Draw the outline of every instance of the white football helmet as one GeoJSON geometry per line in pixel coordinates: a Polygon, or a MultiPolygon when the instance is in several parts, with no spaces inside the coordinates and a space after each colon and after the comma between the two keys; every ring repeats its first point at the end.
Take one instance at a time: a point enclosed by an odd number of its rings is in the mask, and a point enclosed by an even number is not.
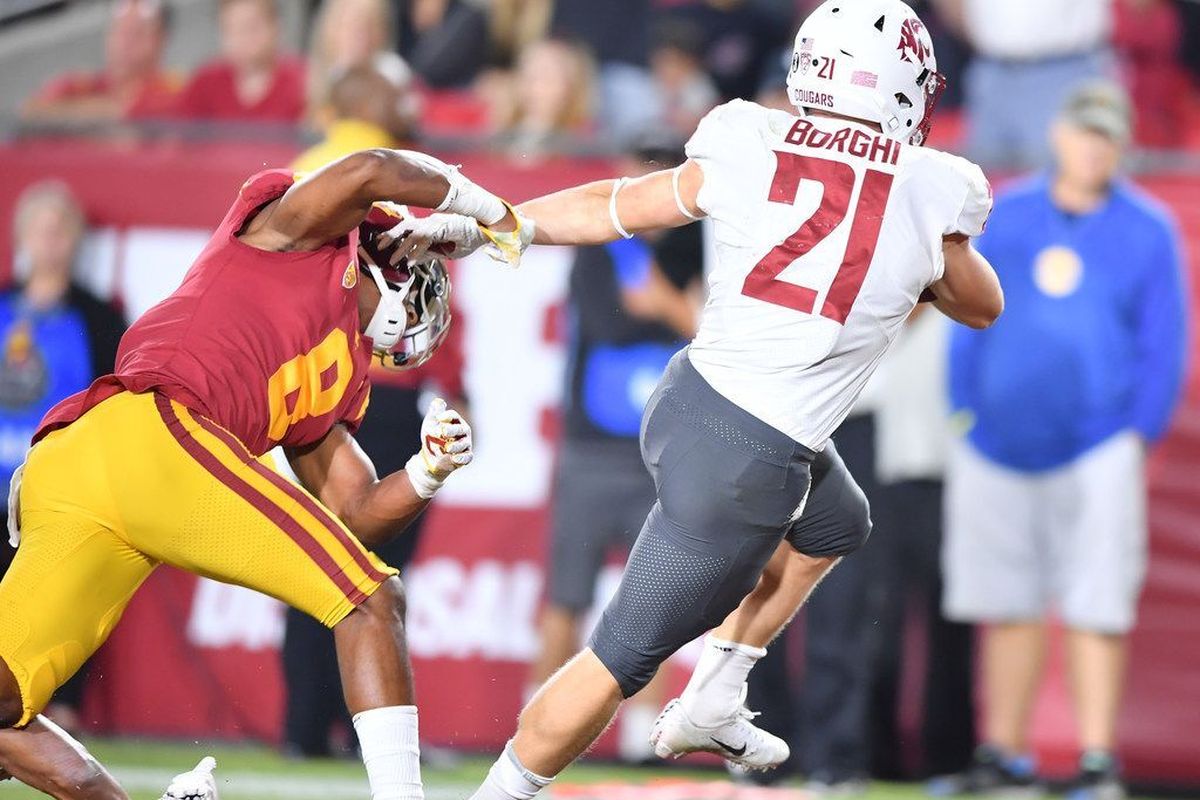
{"type": "Polygon", "coordinates": [[[380,301],[364,335],[372,339],[373,352],[383,367],[400,370],[415,368],[429,360],[448,335],[452,318],[450,303],[450,279],[444,264],[436,259],[415,263],[407,263],[399,270],[384,270],[369,261],[366,252],[360,250],[360,259],[367,274],[380,290],[380,301]],[[389,279],[396,272],[398,277],[389,279]]]}
{"type": "Polygon", "coordinates": [[[447,337],[452,319],[450,303],[451,283],[447,270],[440,259],[429,257],[419,262],[404,261],[395,267],[390,265],[390,256],[397,243],[385,248],[380,245],[380,240],[395,222],[395,208],[376,208],[360,227],[359,268],[375,283],[380,293],[379,303],[364,332],[372,341],[373,352],[383,366],[401,371],[425,364],[447,337]]]}
{"type": "Polygon", "coordinates": [[[917,14],[903,0],[827,0],[810,14],[798,31],[787,83],[790,100],[798,109],[813,109],[880,124],[885,135],[917,146],[923,143],[931,127],[933,109],[946,81],[938,72],[931,38],[917,14]]]}

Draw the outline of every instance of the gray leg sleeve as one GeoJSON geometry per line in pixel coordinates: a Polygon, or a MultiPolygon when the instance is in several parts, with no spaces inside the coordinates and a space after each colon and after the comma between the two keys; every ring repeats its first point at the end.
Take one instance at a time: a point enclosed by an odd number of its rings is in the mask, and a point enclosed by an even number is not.
{"type": "Polygon", "coordinates": [[[818,454],[812,466],[812,488],[802,515],[788,532],[787,539],[799,553],[815,557],[830,557],[846,555],[856,550],[866,542],[871,530],[870,508],[865,495],[850,473],[833,443],[829,442],[822,452],[818,454]]]}
{"type": "Polygon", "coordinates": [[[647,407],[642,436],[642,453],[655,484],[658,498],[644,524],[630,556],[620,588],[606,610],[588,645],[619,682],[626,698],[645,686],[664,659],[689,641],[722,622],[752,589],[787,530],[810,482],[809,468],[814,454],[727,400],[708,385],[682,354],[675,357],[647,407]]]}
{"type": "Polygon", "coordinates": [[[631,697],[651,680],[661,663],[682,646],[722,622],[754,586],[782,537],[782,531],[742,537],[731,535],[708,541],[693,536],[668,519],[660,504],[652,509],[631,554],[621,585],[593,633],[589,646],[616,678],[625,697],[631,697]]]}

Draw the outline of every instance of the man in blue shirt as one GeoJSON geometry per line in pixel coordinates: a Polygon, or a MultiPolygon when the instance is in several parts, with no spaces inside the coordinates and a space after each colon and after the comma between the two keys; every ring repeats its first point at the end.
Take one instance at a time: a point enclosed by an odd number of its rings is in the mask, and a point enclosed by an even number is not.
{"type": "Polygon", "coordinates": [[[1168,213],[1116,174],[1130,131],[1129,101],[1118,87],[1101,83],[1083,87],[1069,99],[1051,133],[1057,164],[1051,175],[1028,180],[1000,196],[978,248],[996,268],[1006,296],[1006,314],[988,331],[955,330],[951,354],[951,401],[968,430],[948,468],[945,613],[954,620],[984,623],[983,666],[985,708],[983,739],[972,770],[939,787],[956,793],[1038,785],[1028,751],[1027,730],[1044,657],[1046,612],[1054,608],[1066,626],[1081,752],[1080,772],[1067,797],[1071,800],[1107,800],[1124,796],[1113,753],[1128,630],[1132,627],[1146,562],[1144,449],[1162,436],[1179,396],[1185,362],[1186,298],[1178,237],[1168,213]]]}
{"type": "MultiPolygon", "coordinates": [[[[34,432],[44,414],[60,400],[87,387],[98,376],[111,372],[125,323],[117,312],[71,281],[71,271],[84,231],[83,213],[66,185],[47,181],[28,188],[17,201],[15,227],[20,285],[0,294],[0,479],[5,490],[0,495],[0,512],[7,519],[8,486],[15,470],[23,463],[34,432]]],[[[81,679],[66,684],[48,710],[48,715],[68,729],[77,727],[72,706],[77,705],[81,679]]],[[[15,552],[5,536],[0,538],[0,577],[5,572],[15,552]]]]}

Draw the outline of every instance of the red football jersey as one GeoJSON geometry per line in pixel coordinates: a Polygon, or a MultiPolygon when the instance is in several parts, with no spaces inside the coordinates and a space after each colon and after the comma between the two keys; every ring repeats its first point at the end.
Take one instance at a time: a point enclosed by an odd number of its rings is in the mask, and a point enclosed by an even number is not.
{"type": "Polygon", "coordinates": [[[369,393],[370,340],[359,334],[357,245],[358,230],[313,252],[266,252],[243,243],[235,236],[252,212],[284,193],[295,181],[291,171],[273,170],[254,175],[243,186],[235,203],[176,291],[137,320],[121,340],[114,374],[100,378],[87,390],[62,401],[45,416],[34,441],[54,429],[68,425],[99,402],[123,390],[162,393],[229,430],[256,456],[277,445],[298,446],[318,441],[339,421],[356,430],[366,409],[369,393]]]}

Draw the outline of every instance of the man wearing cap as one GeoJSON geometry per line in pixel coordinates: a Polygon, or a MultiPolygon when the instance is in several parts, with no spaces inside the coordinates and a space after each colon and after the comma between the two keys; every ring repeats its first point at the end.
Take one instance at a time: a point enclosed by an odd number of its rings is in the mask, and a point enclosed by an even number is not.
{"type": "Polygon", "coordinates": [[[1068,800],[1108,800],[1124,796],[1113,752],[1126,648],[1146,564],[1145,450],[1164,433],[1180,392],[1185,361],[1186,313],[1179,237],[1167,212],[1116,174],[1132,128],[1129,100],[1117,86],[1096,82],[1074,92],[1051,127],[1054,170],[1016,185],[999,198],[978,248],[995,267],[1006,295],[1006,315],[988,331],[955,330],[950,357],[950,399],[966,435],[956,445],[947,474],[944,611],[950,619],[983,624],[983,741],[968,772],[932,784],[938,794],[1040,788],[1027,736],[1045,651],[1045,619],[1053,611],[1065,626],[1081,758],[1068,800]]]}

